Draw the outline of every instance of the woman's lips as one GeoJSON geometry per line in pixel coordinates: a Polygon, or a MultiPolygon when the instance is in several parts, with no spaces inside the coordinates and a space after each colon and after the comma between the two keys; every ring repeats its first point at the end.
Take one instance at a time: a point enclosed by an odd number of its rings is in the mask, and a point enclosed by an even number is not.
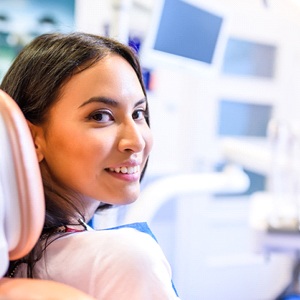
{"type": "Polygon", "coordinates": [[[124,166],[115,168],[109,168],[109,171],[117,173],[128,174],[132,174],[139,173],[140,169],[140,165],[135,165],[137,166],[127,166],[129,167],[124,166]]]}
{"type": "Polygon", "coordinates": [[[140,165],[136,165],[134,166],[129,166],[125,167],[125,166],[113,168],[107,168],[106,170],[108,173],[116,178],[126,181],[130,182],[134,182],[139,180],[140,178],[140,165]]]}

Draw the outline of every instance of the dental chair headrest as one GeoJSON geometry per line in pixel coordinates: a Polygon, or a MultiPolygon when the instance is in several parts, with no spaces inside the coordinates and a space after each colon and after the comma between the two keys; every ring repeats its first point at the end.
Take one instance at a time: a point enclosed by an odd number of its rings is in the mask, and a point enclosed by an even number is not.
{"type": "Polygon", "coordinates": [[[23,114],[14,100],[13,100],[4,92],[0,89],[0,141],[1,145],[0,150],[0,275],[3,276],[7,270],[9,260],[14,260],[25,256],[32,248],[37,241],[41,232],[43,226],[45,213],[45,204],[41,176],[39,167],[33,142],[29,128],[23,114]]]}

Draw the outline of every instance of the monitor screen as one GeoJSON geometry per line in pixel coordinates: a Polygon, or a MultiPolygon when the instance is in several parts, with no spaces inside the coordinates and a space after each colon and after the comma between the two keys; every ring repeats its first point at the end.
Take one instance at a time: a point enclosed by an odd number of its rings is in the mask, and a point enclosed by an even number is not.
{"type": "Polygon", "coordinates": [[[224,54],[224,58],[222,67],[222,71],[224,74],[242,76],[250,76],[268,78],[273,79],[275,74],[276,56],[277,49],[275,45],[268,44],[264,43],[260,43],[253,41],[230,37],[227,42],[226,48],[224,54]]]}
{"type": "Polygon", "coordinates": [[[269,121],[272,116],[272,105],[249,103],[251,102],[245,102],[228,99],[222,99],[219,103],[218,130],[218,134],[221,136],[229,136],[252,137],[266,137],[267,133],[267,128],[269,121]]]}
{"type": "Polygon", "coordinates": [[[180,0],[164,0],[153,10],[154,18],[149,35],[142,45],[141,61],[145,60],[149,63],[149,57],[151,57],[153,64],[157,60],[179,64],[186,66],[186,64],[199,64],[212,65],[214,62],[219,42],[224,21],[224,17],[211,10],[180,0]],[[148,60],[144,58],[148,55],[148,60]]]}

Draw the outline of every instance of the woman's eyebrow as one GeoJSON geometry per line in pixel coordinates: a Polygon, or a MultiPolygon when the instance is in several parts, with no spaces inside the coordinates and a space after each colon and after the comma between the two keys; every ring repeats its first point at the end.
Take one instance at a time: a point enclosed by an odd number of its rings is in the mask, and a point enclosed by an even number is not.
{"type": "Polygon", "coordinates": [[[93,103],[102,103],[113,107],[117,107],[119,104],[118,102],[110,98],[106,97],[93,97],[89,99],[81,104],[78,108],[80,108],[88,104],[93,103]]]}
{"type": "MultiPolygon", "coordinates": [[[[78,108],[80,108],[88,104],[93,103],[101,103],[114,107],[118,107],[119,105],[119,104],[116,100],[106,97],[92,97],[80,105],[78,108]]],[[[135,107],[136,107],[146,102],[146,98],[142,98],[142,99],[136,102],[134,106],[135,107]]]]}
{"type": "Polygon", "coordinates": [[[136,107],[146,102],[147,101],[146,98],[142,98],[142,99],[136,102],[134,106],[135,107],[136,107]]]}

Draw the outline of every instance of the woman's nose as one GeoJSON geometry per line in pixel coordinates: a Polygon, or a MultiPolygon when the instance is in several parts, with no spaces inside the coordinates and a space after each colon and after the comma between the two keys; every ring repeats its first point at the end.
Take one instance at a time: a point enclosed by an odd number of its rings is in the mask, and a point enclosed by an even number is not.
{"type": "Polygon", "coordinates": [[[129,151],[136,152],[134,153],[140,152],[145,148],[146,142],[143,135],[143,125],[137,124],[136,124],[134,120],[130,120],[127,124],[122,124],[122,129],[120,133],[119,148],[120,151],[129,151]]]}

